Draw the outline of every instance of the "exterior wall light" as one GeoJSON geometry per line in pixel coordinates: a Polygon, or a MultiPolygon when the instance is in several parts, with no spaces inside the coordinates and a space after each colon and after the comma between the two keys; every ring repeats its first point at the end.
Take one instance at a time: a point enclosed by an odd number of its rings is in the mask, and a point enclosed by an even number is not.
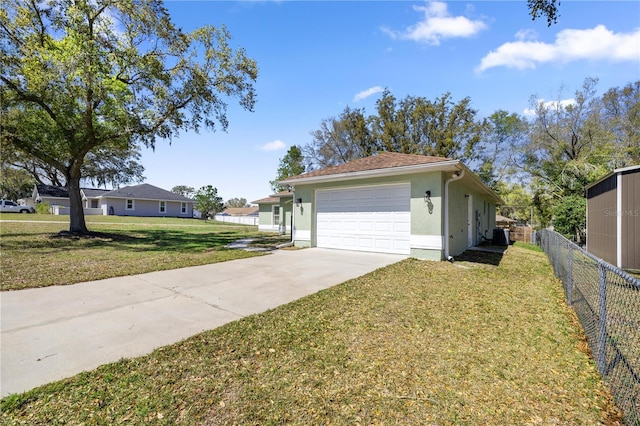
{"type": "Polygon", "coordinates": [[[429,202],[431,197],[431,192],[430,190],[426,190],[425,192],[424,199],[425,202],[429,202]]]}
{"type": "Polygon", "coordinates": [[[296,201],[296,205],[298,205],[299,206],[302,202],[302,198],[297,198],[296,201]]]}

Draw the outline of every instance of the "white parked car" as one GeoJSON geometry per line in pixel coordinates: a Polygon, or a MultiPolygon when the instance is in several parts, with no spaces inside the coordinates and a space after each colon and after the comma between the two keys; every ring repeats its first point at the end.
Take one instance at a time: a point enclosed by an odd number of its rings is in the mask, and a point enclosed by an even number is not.
{"type": "Polygon", "coordinates": [[[0,200],[0,213],[35,213],[35,209],[32,207],[23,205],[19,205],[12,201],[8,200],[0,200]]]}

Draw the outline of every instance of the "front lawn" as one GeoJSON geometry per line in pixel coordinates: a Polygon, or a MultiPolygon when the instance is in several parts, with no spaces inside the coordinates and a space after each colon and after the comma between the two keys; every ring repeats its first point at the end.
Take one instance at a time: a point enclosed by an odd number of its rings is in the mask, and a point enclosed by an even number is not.
{"type": "Polygon", "coordinates": [[[0,218],[4,220],[21,220],[16,222],[1,222],[0,227],[2,267],[0,271],[1,290],[8,290],[69,284],[106,278],[213,263],[259,255],[240,250],[228,250],[224,246],[240,238],[253,237],[258,239],[273,238],[270,234],[259,233],[256,226],[234,225],[211,221],[171,218],[144,218],[105,216],[87,216],[88,228],[97,235],[87,238],[80,238],[58,235],[59,231],[68,230],[68,218],[49,215],[33,215],[3,214],[0,218]]]}
{"type": "Polygon", "coordinates": [[[377,424],[445,425],[575,425],[616,424],[621,420],[587,352],[587,346],[571,311],[564,302],[561,285],[554,277],[544,254],[513,245],[503,257],[491,253],[488,259],[461,256],[456,264],[409,259],[262,314],[255,315],[158,350],[148,356],[124,360],[1,401],[2,424],[250,424],[255,425],[296,424],[372,425],[377,424]]]}

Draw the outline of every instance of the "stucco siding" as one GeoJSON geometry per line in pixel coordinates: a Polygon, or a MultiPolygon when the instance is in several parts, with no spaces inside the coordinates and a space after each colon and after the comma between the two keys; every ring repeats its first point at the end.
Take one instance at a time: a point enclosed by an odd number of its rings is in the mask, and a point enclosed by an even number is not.
{"type": "MultiPolygon", "coordinates": [[[[317,190],[341,189],[406,183],[410,184],[411,237],[410,250],[411,256],[423,259],[440,260],[444,258],[444,207],[443,203],[445,174],[439,171],[435,172],[381,178],[361,179],[346,181],[296,185],[295,198],[303,199],[300,205],[294,205],[295,219],[295,245],[300,247],[317,246],[316,208],[315,203],[317,190]],[[425,198],[425,191],[430,191],[429,199],[425,198]]],[[[463,252],[471,245],[476,245],[482,242],[484,238],[491,238],[495,222],[496,206],[478,191],[470,189],[462,180],[453,182],[449,186],[449,253],[454,256],[463,252]],[[472,238],[469,245],[469,209],[466,195],[470,195],[472,200],[471,212],[472,216],[471,230],[472,238]]]]}
{"type": "Polygon", "coordinates": [[[295,191],[295,198],[302,198],[302,204],[294,206],[295,218],[296,246],[317,246],[317,236],[315,201],[316,191],[327,189],[344,189],[348,188],[407,183],[411,186],[410,206],[411,212],[411,237],[412,243],[411,254],[415,257],[432,259],[441,258],[442,236],[442,193],[443,189],[441,172],[368,179],[361,179],[343,182],[332,182],[309,185],[297,185],[295,191]],[[430,199],[425,201],[425,193],[428,189],[431,193],[430,199]]]}
{"type": "Polygon", "coordinates": [[[271,232],[279,232],[281,223],[285,226],[284,231],[288,234],[291,230],[292,208],[292,202],[290,197],[282,197],[279,203],[263,203],[259,204],[258,219],[260,231],[271,232]],[[274,220],[274,206],[278,206],[280,209],[280,220],[276,223],[274,220]]]}

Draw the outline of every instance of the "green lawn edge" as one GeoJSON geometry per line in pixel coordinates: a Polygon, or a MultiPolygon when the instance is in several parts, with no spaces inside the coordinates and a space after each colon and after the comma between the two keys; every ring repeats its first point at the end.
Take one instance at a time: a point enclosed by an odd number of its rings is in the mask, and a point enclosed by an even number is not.
{"type": "Polygon", "coordinates": [[[3,424],[301,424],[461,424],[465,425],[546,424],[614,424],[621,420],[584,344],[584,337],[543,254],[512,245],[495,266],[492,262],[432,262],[409,259],[264,313],[248,317],[160,349],[145,357],[127,359],[18,395],[9,396],[0,402],[3,424]]]}

